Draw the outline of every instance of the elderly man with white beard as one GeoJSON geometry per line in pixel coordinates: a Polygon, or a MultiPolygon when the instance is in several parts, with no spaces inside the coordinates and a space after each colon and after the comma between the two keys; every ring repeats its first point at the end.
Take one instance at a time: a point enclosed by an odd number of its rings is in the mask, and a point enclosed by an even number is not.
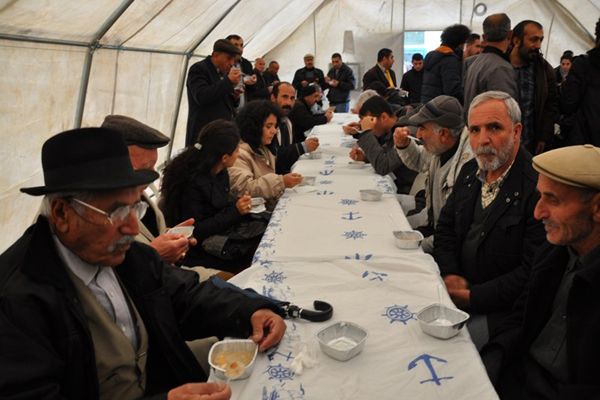
{"type": "Polygon", "coordinates": [[[451,194],[441,212],[434,235],[434,257],[438,264],[449,294],[457,306],[470,312],[472,317],[468,325],[471,336],[478,349],[486,343],[490,333],[510,311],[515,301],[523,291],[528,280],[531,266],[536,249],[544,240],[544,229],[542,223],[533,217],[534,209],[539,196],[536,190],[537,174],[531,164],[531,155],[520,146],[521,116],[517,102],[505,92],[489,91],[476,96],[471,103],[468,114],[469,141],[476,158],[464,165],[451,194]]]}

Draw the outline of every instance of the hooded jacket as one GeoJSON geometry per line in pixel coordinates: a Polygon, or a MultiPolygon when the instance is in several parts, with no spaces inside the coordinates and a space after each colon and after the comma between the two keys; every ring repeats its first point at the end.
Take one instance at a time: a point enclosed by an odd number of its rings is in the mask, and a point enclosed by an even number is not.
{"type": "Polygon", "coordinates": [[[462,72],[462,65],[461,58],[448,46],[442,45],[427,54],[424,61],[424,70],[423,81],[421,91],[421,103],[426,103],[440,95],[447,95],[457,98],[462,105],[463,101],[462,72]]]}

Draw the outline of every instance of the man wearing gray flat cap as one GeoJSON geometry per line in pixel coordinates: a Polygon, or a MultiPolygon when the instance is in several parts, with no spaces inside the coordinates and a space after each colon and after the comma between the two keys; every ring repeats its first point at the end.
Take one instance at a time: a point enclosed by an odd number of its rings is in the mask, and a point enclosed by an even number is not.
{"type": "Polygon", "coordinates": [[[547,242],[538,251],[527,290],[516,304],[514,312],[501,326],[482,352],[482,358],[492,381],[503,399],[535,398],[540,399],[597,399],[600,392],[597,363],[600,357],[600,241],[600,148],[588,144],[557,149],[533,157],[533,166],[539,173],[537,188],[541,195],[533,215],[544,223],[547,242]]]}
{"type": "MultiPolygon", "coordinates": [[[[142,191],[141,200],[148,204],[147,211],[139,225],[140,231],[135,240],[149,245],[155,249],[164,261],[173,264],[177,263],[183,259],[190,246],[196,245],[196,240],[193,236],[188,239],[183,234],[168,233],[164,216],[157,204],[158,190],[152,182],[142,191]]],[[[155,170],[158,157],[158,149],[167,145],[171,140],[159,131],[131,117],[119,115],[107,115],[101,126],[119,132],[127,145],[132,166],[136,170],[155,170]]],[[[200,280],[205,280],[218,273],[221,278],[228,279],[232,275],[215,269],[200,267],[191,268],[200,275],[200,280]]],[[[176,226],[193,226],[195,221],[191,218],[176,226]]]]}
{"type": "Polygon", "coordinates": [[[402,161],[409,169],[419,172],[427,172],[427,184],[425,188],[426,205],[428,216],[428,225],[420,229],[426,238],[423,242],[423,249],[427,252],[431,253],[433,249],[433,231],[437,223],[441,210],[452,190],[457,177],[463,165],[474,157],[469,142],[468,130],[464,130],[464,123],[462,118],[463,110],[459,101],[452,96],[441,95],[422,106],[419,111],[408,119],[408,124],[417,127],[417,137],[423,142],[423,146],[417,145],[414,141],[409,139],[409,128],[405,127],[396,128],[394,135],[396,150],[402,161]]]}

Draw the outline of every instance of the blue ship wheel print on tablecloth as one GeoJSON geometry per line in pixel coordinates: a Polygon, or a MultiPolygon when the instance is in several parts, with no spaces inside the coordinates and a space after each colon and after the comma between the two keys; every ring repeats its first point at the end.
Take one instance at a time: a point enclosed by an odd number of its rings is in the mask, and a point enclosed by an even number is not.
{"type": "Polygon", "coordinates": [[[385,313],[381,315],[387,317],[390,321],[390,323],[401,322],[406,325],[409,320],[414,319],[414,314],[408,309],[408,305],[402,306],[396,305],[392,305],[394,306],[386,307],[385,313]]]}
{"type": "Polygon", "coordinates": [[[265,372],[269,375],[269,380],[273,379],[282,382],[288,380],[294,380],[294,372],[290,369],[286,367],[280,363],[276,365],[270,365],[265,372]]]}
{"type": "Polygon", "coordinates": [[[286,277],[283,273],[283,272],[272,271],[269,273],[264,275],[264,276],[263,280],[267,282],[275,284],[282,283],[286,278],[286,277]]]}
{"type": "Polygon", "coordinates": [[[322,180],[318,182],[319,184],[324,185],[328,185],[333,184],[334,181],[332,180],[322,180]]]}
{"type": "Polygon", "coordinates": [[[350,230],[352,231],[346,231],[340,236],[344,236],[347,240],[351,239],[355,240],[359,239],[363,239],[368,235],[362,231],[350,230]]]}
{"type": "Polygon", "coordinates": [[[453,379],[451,376],[447,377],[439,377],[436,372],[431,361],[434,360],[440,363],[447,363],[447,361],[438,357],[433,356],[428,354],[422,354],[410,362],[408,366],[408,370],[415,368],[420,360],[425,365],[431,374],[431,378],[426,380],[420,381],[420,384],[431,382],[435,383],[436,385],[441,386],[442,380],[446,380],[453,379]]]}
{"type": "Polygon", "coordinates": [[[358,200],[350,199],[341,199],[339,203],[339,204],[344,205],[350,205],[348,206],[354,205],[358,203],[358,200]]]}

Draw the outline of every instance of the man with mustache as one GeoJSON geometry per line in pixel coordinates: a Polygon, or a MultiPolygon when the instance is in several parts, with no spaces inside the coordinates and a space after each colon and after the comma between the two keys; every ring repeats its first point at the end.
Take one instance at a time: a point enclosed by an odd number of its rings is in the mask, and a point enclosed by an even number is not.
{"type": "Polygon", "coordinates": [[[283,116],[278,124],[277,133],[273,138],[271,145],[273,152],[276,156],[276,174],[285,174],[290,172],[291,168],[301,155],[307,152],[313,152],[318,148],[319,144],[318,138],[314,137],[310,137],[299,143],[294,143],[292,122],[288,117],[294,105],[296,97],[294,87],[288,82],[282,82],[274,85],[271,95],[271,100],[278,105],[282,112],[283,116]]]}
{"type": "Polygon", "coordinates": [[[164,263],[153,248],[134,241],[139,232],[139,220],[145,213],[146,203],[140,201],[140,187],[159,178],[155,170],[133,170],[125,143],[118,132],[104,128],[83,128],[64,132],[49,138],[42,147],[42,160],[45,185],[20,189],[27,194],[44,196],[40,218],[0,258],[0,336],[2,340],[0,391],[4,396],[21,398],[128,399],[159,395],[170,399],[181,398],[185,394],[212,394],[211,398],[222,400],[230,399],[231,391],[226,384],[188,382],[205,382],[207,377],[184,341],[202,337],[221,336],[252,337],[262,351],[277,343],[285,333],[285,324],[270,301],[246,296],[243,292],[214,279],[199,284],[197,273],[176,268],[164,263]]]}
{"type": "Polygon", "coordinates": [[[543,225],[533,218],[533,211],[539,196],[535,189],[537,175],[531,166],[531,155],[520,144],[521,125],[519,107],[516,101],[507,94],[499,91],[490,91],[477,95],[471,103],[468,114],[469,139],[475,158],[464,165],[456,181],[454,188],[440,214],[434,236],[434,257],[439,266],[448,292],[456,305],[470,312],[471,316],[468,327],[474,342],[478,348],[487,342],[490,333],[509,312],[526,285],[534,253],[544,239],[543,225]]]}
{"type": "Polygon", "coordinates": [[[554,123],[558,117],[558,95],[555,76],[552,66],[544,59],[540,51],[542,42],[544,38],[543,26],[536,21],[527,20],[519,22],[514,28],[511,42],[513,47],[510,53],[510,61],[517,72],[518,79],[519,103],[522,114],[522,143],[532,155],[539,154],[549,147],[554,133],[554,123]]]}
{"type": "Polygon", "coordinates": [[[600,301],[600,212],[600,148],[588,144],[557,149],[533,158],[533,166],[539,173],[537,188],[541,195],[533,215],[544,223],[547,241],[537,254],[526,291],[517,302],[514,311],[482,351],[482,358],[492,381],[502,399],[597,399],[600,392],[597,370],[597,361],[600,356],[600,309],[598,305],[600,301]]]}

